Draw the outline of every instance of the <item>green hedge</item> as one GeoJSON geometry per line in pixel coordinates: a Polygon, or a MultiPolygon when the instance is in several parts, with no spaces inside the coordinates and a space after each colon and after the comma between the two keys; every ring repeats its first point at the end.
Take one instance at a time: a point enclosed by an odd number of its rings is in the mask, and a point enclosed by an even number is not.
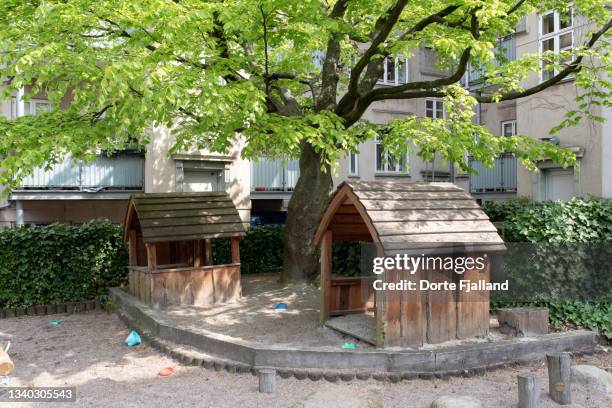
{"type": "Polygon", "coordinates": [[[102,220],[74,226],[58,224],[44,226],[0,229],[0,307],[4,308],[61,303],[69,301],[91,300],[106,292],[109,287],[118,286],[127,283],[126,266],[128,262],[128,254],[122,238],[122,228],[102,220]]]}
{"type": "MultiPolygon", "coordinates": [[[[240,244],[241,266],[241,272],[245,274],[273,272],[281,272],[283,262],[283,247],[284,225],[265,225],[250,228],[240,244]]],[[[359,242],[334,242],[332,259],[334,273],[343,276],[360,276],[360,264],[361,248],[359,242]]],[[[215,239],[212,243],[214,264],[230,263],[231,259],[230,244],[228,239],[215,239]]]]}
{"type": "MultiPolygon", "coordinates": [[[[282,225],[266,225],[250,228],[247,232],[246,237],[240,242],[241,273],[247,274],[252,273],[279,272],[282,268],[283,248],[283,235],[284,229],[282,225]]],[[[213,257],[214,264],[225,264],[231,262],[230,240],[226,239],[216,239],[212,241],[213,257]]]]}
{"type": "Polygon", "coordinates": [[[607,242],[612,240],[612,200],[589,197],[590,198],[574,198],[566,202],[532,202],[525,199],[517,199],[500,202],[484,202],[483,209],[494,222],[500,222],[504,240],[510,242],[536,242],[569,243],[607,242]]]}
{"type": "MultiPolygon", "coordinates": [[[[546,263],[548,268],[552,265],[558,264],[557,272],[567,274],[564,282],[559,282],[558,275],[546,277],[546,268],[540,268],[524,265],[528,270],[542,272],[542,276],[537,276],[540,285],[547,285],[546,280],[550,279],[550,286],[559,285],[571,288],[567,283],[574,280],[583,284],[610,285],[610,278],[604,276],[605,282],[585,282],[576,275],[588,271],[588,264],[595,262],[600,268],[603,263],[609,264],[611,260],[609,246],[601,243],[612,241],[612,200],[591,197],[587,198],[574,198],[566,202],[532,202],[525,199],[519,199],[502,202],[486,202],[483,206],[484,211],[500,226],[504,240],[510,242],[550,243],[555,245],[539,245],[535,251],[540,251],[536,258],[546,263]],[[568,251],[558,251],[564,246],[555,244],[567,244],[568,251]],[[597,244],[589,248],[585,243],[597,244]]],[[[612,339],[612,306],[610,302],[582,300],[556,300],[554,301],[512,302],[494,302],[492,307],[506,307],[531,305],[548,307],[550,314],[550,321],[554,326],[575,325],[599,331],[607,337],[612,339]]],[[[518,266],[514,272],[520,275],[523,271],[518,266]]]]}

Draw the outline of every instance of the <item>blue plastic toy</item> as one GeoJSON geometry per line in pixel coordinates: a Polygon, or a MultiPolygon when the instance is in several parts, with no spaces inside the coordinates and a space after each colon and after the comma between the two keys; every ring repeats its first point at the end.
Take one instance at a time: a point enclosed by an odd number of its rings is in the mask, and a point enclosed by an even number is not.
{"type": "Polygon", "coordinates": [[[125,340],[125,344],[129,347],[135,346],[141,344],[141,338],[137,332],[132,330],[125,340]]]}
{"type": "Polygon", "coordinates": [[[63,322],[60,320],[53,320],[49,323],[52,325],[61,325],[63,322]]]}
{"type": "Polygon", "coordinates": [[[274,305],[274,309],[281,310],[286,310],[288,309],[288,305],[285,303],[278,303],[274,305]]]}

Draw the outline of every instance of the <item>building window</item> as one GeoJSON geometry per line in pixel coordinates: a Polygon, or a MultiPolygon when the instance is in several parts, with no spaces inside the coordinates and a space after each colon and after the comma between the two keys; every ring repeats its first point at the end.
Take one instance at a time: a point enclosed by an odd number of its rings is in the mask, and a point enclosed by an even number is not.
{"type": "MultiPolygon", "coordinates": [[[[24,115],[36,115],[51,111],[52,110],[52,106],[51,102],[47,100],[37,99],[33,99],[24,102],[24,115]]],[[[17,118],[17,98],[12,98],[11,111],[11,118],[17,118]]]]}
{"type": "Polygon", "coordinates": [[[516,127],[516,120],[511,120],[509,121],[505,121],[501,122],[501,135],[504,136],[514,136],[517,134],[516,127]]]}
{"type": "MultiPolygon", "coordinates": [[[[540,52],[543,53],[549,51],[557,54],[563,51],[572,50],[574,41],[573,34],[573,20],[572,9],[569,9],[567,13],[561,13],[553,11],[540,15],[539,31],[540,37],[540,52]]],[[[542,66],[541,80],[545,81],[558,74],[558,70],[554,68],[552,61],[542,60],[542,66]]]]}
{"type": "Polygon", "coordinates": [[[385,59],[384,64],[384,72],[381,78],[379,78],[378,83],[388,85],[394,85],[403,84],[408,82],[408,66],[406,58],[395,58],[390,56],[385,59]]]}
{"type": "Polygon", "coordinates": [[[444,119],[444,105],[443,100],[437,99],[427,99],[426,102],[426,117],[430,118],[439,119],[444,119]]]}
{"type": "Polygon", "coordinates": [[[358,166],[359,166],[358,162],[359,156],[357,153],[349,152],[349,175],[352,176],[358,176],[358,166]]]}
{"type": "Polygon", "coordinates": [[[382,144],[382,138],[379,136],[377,136],[376,141],[376,173],[405,173],[407,161],[407,157],[399,157],[399,159],[385,150],[382,144]]]}

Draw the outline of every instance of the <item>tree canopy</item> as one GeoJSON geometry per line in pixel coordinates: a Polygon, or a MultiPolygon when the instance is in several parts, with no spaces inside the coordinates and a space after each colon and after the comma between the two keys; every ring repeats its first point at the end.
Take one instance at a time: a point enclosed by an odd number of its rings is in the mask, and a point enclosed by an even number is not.
{"type": "Polygon", "coordinates": [[[610,105],[610,84],[599,71],[610,73],[609,36],[610,12],[603,0],[578,0],[571,3],[575,14],[589,20],[591,28],[583,44],[557,54],[549,52],[526,55],[508,62],[494,52],[497,39],[513,32],[518,21],[529,13],[547,10],[567,11],[571,2],[551,0],[251,0],[213,1],[191,0],[4,0],[0,5],[0,76],[7,84],[0,97],[7,98],[20,87],[32,85],[32,94],[43,90],[57,107],[68,99],[70,103],[43,115],[0,120],[0,184],[14,186],[36,166],[61,160],[64,155],[92,156],[96,149],[120,149],[130,140],[147,143],[149,126],[173,126],[177,150],[197,147],[224,152],[241,136],[247,141],[243,154],[247,157],[297,155],[305,142],[317,152],[323,169],[331,167],[345,151],[355,150],[358,144],[380,132],[380,127],[361,121],[366,108],[378,100],[444,97],[447,119],[437,120],[408,116],[385,125],[384,146],[396,153],[417,147],[420,156],[431,160],[434,152],[466,169],[466,153],[490,165],[498,152],[514,150],[528,167],[544,155],[569,165],[573,154],[525,136],[498,138],[473,121],[475,103],[514,99],[536,93],[573,74],[582,94],[578,110],[570,112],[559,127],[570,126],[585,118],[597,119],[590,109],[594,105],[610,105]],[[377,88],[386,56],[410,57],[423,45],[435,51],[439,71],[447,74],[436,79],[377,88]],[[472,93],[457,84],[470,65],[486,70],[482,93],[472,93]],[[556,75],[532,88],[524,89],[522,83],[532,72],[541,70],[543,59],[556,66],[556,75]]]}

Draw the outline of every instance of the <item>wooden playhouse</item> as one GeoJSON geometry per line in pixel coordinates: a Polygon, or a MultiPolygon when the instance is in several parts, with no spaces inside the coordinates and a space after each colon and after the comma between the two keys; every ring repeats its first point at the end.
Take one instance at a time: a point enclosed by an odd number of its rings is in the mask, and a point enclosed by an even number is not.
{"type": "MultiPolygon", "coordinates": [[[[422,279],[434,282],[467,280],[490,282],[491,254],[506,249],[495,227],[472,197],[453,183],[347,182],[338,186],[321,220],[314,239],[321,251],[321,321],[350,335],[352,328],[363,333],[363,324],[369,324],[371,342],[379,346],[414,346],[487,335],[489,328],[489,292],[485,290],[441,290],[381,291],[372,289],[376,278],[385,282],[413,281],[417,289],[422,279]],[[412,274],[405,270],[387,270],[383,274],[345,278],[334,275],[332,268],[332,244],[337,241],[358,241],[370,243],[371,251],[378,257],[392,257],[405,254],[417,256],[464,257],[484,258],[484,267],[467,269],[460,275],[442,268],[435,263],[412,274]],[[353,319],[345,330],[340,324],[333,326],[336,315],[353,319]],[[364,320],[355,324],[355,319],[362,315],[364,320]]],[[[358,335],[354,336],[369,341],[366,337],[358,335]]]]}
{"type": "Polygon", "coordinates": [[[237,300],[241,295],[239,241],[245,234],[245,229],[231,198],[224,192],[180,193],[149,193],[132,195],[129,201],[124,228],[124,239],[129,245],[129,291],[140,300],[157,308],[175,305],[187,305],[200,306],[237,300]],[[214,266],[211,239],[224,238],[231,240],[231,263],[214,266]]]}

